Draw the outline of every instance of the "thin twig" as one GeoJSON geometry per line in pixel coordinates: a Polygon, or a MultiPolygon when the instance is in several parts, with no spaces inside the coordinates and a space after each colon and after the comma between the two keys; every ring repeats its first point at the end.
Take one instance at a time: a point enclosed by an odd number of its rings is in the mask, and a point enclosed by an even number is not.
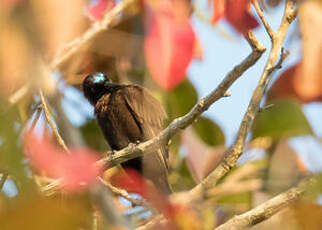
{"type": "Polygon", "coordinates": [[[158,213],[157,212],[147,201],[142,198],[143,199],[139,199],[135,198],[129,194],[126,190],[117,188],[101,178],[99,178],[99,179],[104,186],[105,186],[115,194],[119,196],[121,196],[128,200],[135,206],[142,206],[150,210],[154,213],[158,213]]]}
{"type": "Polygon", "coordinates": [[[252,39],[248,41],[252,43],[253,50],[251,54],[247,57],[238,65],[233,68],[226,76],[216,89],[212,91],[209,95],[201,99],[187,114],[172,121],[167,128],[162,131],[159,135],[152,139],[148,141],[138,144],[131,144],[127,147],[119,151],[113,152],[113,154],[108,154],[109,156],[103,159],[98,162],[99,165],[105,165],[109,168],[121,163],[140,156],[144,154],[150,153],[154,150],[167,143],[176,133],[192,124],[195,120],[215,102],[221,98],[225,96],[228,89],[243,73],[256,63],[262,55],[266,49],[257,41],[256,37],[252,33],[252,39]]]}
{"type": "Polygon", "coordinates": [[[264,95],[267,86],[271,78],[272,73],[275,69],[271,69],[275,66],[278,59],[280,55],[280,53],[285,37],[291,21],[287,19],[291,18],[289,16],[294,14],[293,8],[294,2],[291,0],[287,0],[282,21],[276,37],[273,41],[272,48],[270,52],[269,57],[263,71],[262,75],[258,84],[254,92],[249,105],[240,126],[236,140],[234,144],[228,151],[226,155],[220,165],[211,173],[199,184],[189,192],[191,200],[201,198],[203,194],[204,190],[212,187],[228,172],[234,167],[238,159],[243,152],[245,144],[246,138],[256,116],[259,111],[260,103],[264,95]]]}
{"type": "Polygon", "coordinates": [[[57,140],[62,147],[65,151],[69,152],[69,151],[64,141],[58,131],[56,127],[51,118],[52,117],[49,110],[47,105],[46,100],[43,93],[41,89],[39,89],[39,94],[42,106],[46,119],[48,123],[52,129],[53,132],[57,139],[57,140]]]}
{"type": "Polygon", "coordinates": [[[255,9],[265,28],[272,41],[273,41],[276,35],[275,33],[270,26],[266,19],[260,6],[258,2],[258,0],[253,0],[252,2],[255,9]]]}

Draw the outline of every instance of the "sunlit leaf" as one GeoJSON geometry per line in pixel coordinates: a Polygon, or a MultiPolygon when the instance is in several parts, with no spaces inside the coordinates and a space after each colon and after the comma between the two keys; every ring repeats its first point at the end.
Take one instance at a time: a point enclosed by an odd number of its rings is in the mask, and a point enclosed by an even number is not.
{"type": "Polygon", "coordinates": [[[253,129],[252,127],[253,138],[266,136],[270,136],[274,139],[278,139],[285,138],[302,135],[312,135],[313,133],[312,129],[299,105],[295,101],[291,100],[283,99],[285,100],[278,100],[271,102],[274,105],[271,107],[266,109],[258,114],[254,122],[253,129]]]}
{"type": "Polygon", "coordinates": [[[269,165],[266,186],[267,191],[271,193],[277,194],[289,188],[293,185],[297,183],[300,178],[300,172],[298,166],[298,158],[297,154],[289,145],[286,141],[280,141],[276,145],[275,151],[272,154],[269,165]]]}
{"type": "Polygon", "coordinates": [[[151,75],[164,90],[170,91],[179,85],[186,77],[185,72],[193,56],[195,37],[195,35],[188,17],[182,17],[180,8],[169,5],[165,2],[161,1],[158,7],[153,8],[149,6],[147,7],[146,26],[145,51],[146,61],[151,75]]]}
{"type": "Polygon", "coordinates": [[[165,94],[165,101],[167,113],[169,114],[171,120],[179,116],[181,116],[185,114],[190,111],[190,110],[196,103],[198,99],[198,95],[196,90],[193,85],[190,81],[187,80],[182,83],[176,88],[172,91],[165,94]]]}
{"type": "Polygon", "coordinates": [[[59,149],[52,143],[52,139],[46,137],[40,141],[33,133],[30,132],[25,134],[24,141],[24,149],[26,154],[30,160],[31,164],[38,170],[41,172],[45,172],[49,177],[62,179],[62,183],[61,185],[63,189],[69,192],[77,192],[82,191],[87,188],[88,185],[96,181],[96,177],[101,174],[101,168],[95,164],[99,158],[96,153],[88,149],[71,149],[69,154],[59,149]]]}
{"type": "Polygon", "coordinates": [[[246,34],[249,30],[256,28],[259,24],[255,18],[250,12],[250,0],[213,0],[214,8],[213,16],[212,20],[214,24],[215,23],[224,16],[225,18],[235,30],[242,34],[246,34]]]}
{"type": "Polygon", "coordinates": [[[200,117],[197,122],[193,124],[193,127],[195,131],[202,140],[207,144],[211,146],[224,145],[225,143],[225,137],[223,132],[219,126],[216,123],[209,119],[205,117],[200,117]]]}
{"type": "Polygon", "coordinates": [[[224,147],[215,148],[208,145],[201,141],[196,135],[193,131],[193,129],[187,128],[182,134],[182,140],[183,144],[187,151],[186,156],[189,167],[196,181],[198,182],[202,179],[217,166],[221,159],[225,150],[224,147]]]}
{"type": "Polygon", "coordinates": [[[267,104],[272,100],[285,97],[291,97],[295,99],[300,103],[305,103],[322,101],[322,75],[315,77],[309,74],[301,73],[302,65],[302,61],[285,70],[274,83],[268,92],[267,99],[267,104]]]}

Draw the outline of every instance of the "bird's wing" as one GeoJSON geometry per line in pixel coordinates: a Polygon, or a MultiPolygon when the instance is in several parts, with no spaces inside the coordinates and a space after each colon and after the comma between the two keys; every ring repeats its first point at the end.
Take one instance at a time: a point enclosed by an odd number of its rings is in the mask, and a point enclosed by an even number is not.
{"type": "Polygon", "coordinates": [[[163,108],[160,102],[156,99],[144,88],[137,85],[129,85],[124,89],[123,94],[129,106],[130,106],[139,122],[143,125],[147,124],[150,128],[151,126],[155,132],[159,132],[162,130],[164,121],[167,117],[166,113],[163,108]]]}
{"type": "MultiPolygon", "coordinates": [[[[163,122],[167,115],[159,101],[152,96],[147,90],[139,86],[135,85],[130,85],[124,89],[123,94],[127,104],[131,109],[136,119],[140,124],[145,138],[143,139],[148,140],[159,134],[162,130],[163,126],[163,122]]],[[[167,176],[168,176],[168,152],[166,147],[161,147],[158,151],[157,155],[153,154],[147,154],[143,159],[143,166],[144,174],[157,184],[164,190],[168,190],[169,188],[167,176]]]]}

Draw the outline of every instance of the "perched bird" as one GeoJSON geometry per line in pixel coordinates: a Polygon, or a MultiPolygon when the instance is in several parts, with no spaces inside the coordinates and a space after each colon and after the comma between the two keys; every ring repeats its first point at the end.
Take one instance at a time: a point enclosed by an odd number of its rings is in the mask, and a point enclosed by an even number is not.
{"type": "MultiPolygon", "coordinates": [[[[127,85],[112,83],[108,77],[102,73],[95,73],[87,76],[83,82],[83,88],[84,94],[91,104],[95,106],[95,114],[99,125],[106,139],[113,150],[119,150],[126,147],[131,143],[136,143],[146,141],[159,134],[162,129],[163,121],[167,116],[161,104],[144,88],[138,85],[132,84],[127,85]]],[[[166,147],[160,147],[156,153],[151,153],[144,156],[130,160],[121,165],[125,168],[131,168],[136,170],[143,174],[145,178],[153,182],[157,189],[164,194],[169,194],[171,191],[168,181],[168,153],[166,147]]]]}

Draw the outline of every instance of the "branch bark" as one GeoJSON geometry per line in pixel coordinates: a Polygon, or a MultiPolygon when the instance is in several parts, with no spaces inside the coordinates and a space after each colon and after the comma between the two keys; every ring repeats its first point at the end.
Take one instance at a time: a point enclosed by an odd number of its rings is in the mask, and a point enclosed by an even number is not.
{"type": "Polygon", "coordinates": [[[295,18],[294,3],[292,0],[288,0],[286,3],[283,17],[279,28],[275,37],[272,41],[272,47],[270,52],[269,57],[265,66],[259,82],[254,92],[246,112],[241,123],[236,140],[232,147],[228,151],[226,155],[221,163],[212,173],[193,189],[189,191],[191,201],[193,200],[200,199],[203,195],[205,190],[216,185],[221,178],[234,167],[238,159],[243,152],[244,147],[247,136],[255,118],[260,109],[260,103],[264,95],[267,86],[271,78],[272,73],[276,70],[276,66],[279,66],[281,63],[277,60],[281,54],[282,46],[288,29],[290,24],[295,18]]]}
{"type": "Polygon", "coordinates": [[[217,230],[232,230],[230,229],[239,230],[244,229],[244,228],[253,226],[257,224],[266,220],[284,208],[288,206],[293,202],[297,200],[305,191],[309,184],[314,181],[310,180],[300,184],[296,187],[290,189],[276,196],[260,205],[253,209],[240,215],[234,217],[225,223],[214,229],[217,230]]]}

